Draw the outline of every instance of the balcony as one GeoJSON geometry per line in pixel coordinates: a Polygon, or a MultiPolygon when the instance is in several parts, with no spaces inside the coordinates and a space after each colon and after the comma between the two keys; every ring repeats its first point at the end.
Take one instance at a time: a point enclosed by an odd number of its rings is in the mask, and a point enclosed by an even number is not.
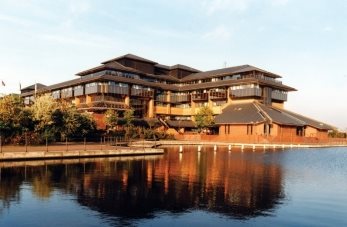
{"type": "Polygon", "coordinates": [[[131,88],[131,95],[134,96],[146,98],[150,98],[153,97],[154,93],[152,90],[143,89],[141,88],[137,89],[135,88],[131,88]]]}
{"type": "Polygon", "coordinates": [[[127,95],[128,95],[129,88],[128,87],[124,87],[113,85],[105,85],[105,89],[104,93],[114,94],[127,95]]]}
{"type": "Polygon", "coordinates": [[[185,95],[171,95],[170,98],[170,102],[173,103],[179,103],[190,102],[191,100],[191,96],[187,94],[185,95]]]}
{"type": "Polygon", "coordinates": [[[80,96],[84,95],[84,87],[82,86],[76,86],[78,87],[74,87],[74,96],[80,96]]]}
{"type": "Polygon", "coordinates": [[[210,91],[210,99],[213,100],[222,100],[226,99],[227,95],[226,91],[210,91]]]}
{"type": "Polygon", "coordinates": [[[69,98],[73,97],[73,90],[71,89],[67,89],[69,90],[62,90],[61,93],[61,98],[69,98]]]}
{"type": "Polygon", "coordinates": [[[98,84],[96,85],[90,86],[86,86],[85,89],[85,93],[86,95],[91,94],[102,93],[102,85],[98,84]]]}
{"type": "Polygon", "coordinates": [[[167,95],[164,95],[160,94],[162,95],[157,95],[155,99],[156,101],[161,102],[167,102],[167,95]]]}
{"type": "Polygon", "coordinates": [[[53,99],[60,99],[61,98],[61,94],[60,91],[53,91],[52,94],[53,99]]]}
{"type": "Polygon", "coordinates": [[[287,93],[278,92],[274,91],[272,91],[272,96],[271,94],[272,99],[282,101],[287,101],[287,93]]]}
{"type": "Polygon", "coordinates": [[[245,89],[230,90],[230,93],[231,97],[235,98],[252,97],[261,97],[262,93],[261,88],[243,88],[245,89]]]}
{"type": "Polygon", "coordinates": [[[196,94],[192,94],[192,100],[195,101],[207,101],[208,99],[208,93],[198,93],[196,94]]]}

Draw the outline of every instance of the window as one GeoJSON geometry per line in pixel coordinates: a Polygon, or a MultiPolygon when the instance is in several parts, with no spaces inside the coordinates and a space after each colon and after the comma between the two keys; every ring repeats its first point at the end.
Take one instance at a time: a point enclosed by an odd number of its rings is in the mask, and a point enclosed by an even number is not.
{"type": "Polygon", "coordinates": [[[253,133],[253,125],[249,125],[251,124],[247,125],[247,135],[252,135],[253,133]]]}

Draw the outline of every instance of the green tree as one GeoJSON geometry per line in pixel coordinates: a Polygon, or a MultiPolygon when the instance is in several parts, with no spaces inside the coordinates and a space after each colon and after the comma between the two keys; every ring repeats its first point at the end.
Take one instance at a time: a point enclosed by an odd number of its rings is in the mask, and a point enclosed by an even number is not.
{"type": "Polygon", "coordinates": [[[0,133],[6,137],[10,137],[15,135],[19,133],[21,131],[20,118],[20,114],[23,108],[23,106],[19,95],[13,94],[9,95],[7,95],[1,98],[0,99],[0,133]]]}
{"type": "Polygon", "coordinates": [[[36,132],[42,132],[40,133],[46,132],[51,129],[54,122],[52,117],[54,112],[58,109],[58,103],[53,99],[51,95],[47,94],[35,98],[35,103],[31,106],[31,110],[33,114],[33,118],[37,123],[35,127],[36,132]]]}
{"type": "Polygon", "coordinates": [[[111,130],[115,128],[118,124],[118,115],[117,111],[109,109],[109,110],[106,111],[105,116],[105,120],[107,127],[111,129],[111,130]]]}
{"type": "Polygon", "coordinates": [[[205,129],[208,127],[213,125],[214,124],[214,120],[213,113],[212,109],[208,107],[201,107],[197,114],[196,113],[195,119],[197,126],[201,131],[201,129],[205,129]]]}
{"type": "Polygon", "coordinates": [[[124,116],[125,126],[125,137],[128,139],[136,135],[136,133],[133,126],[134,114],[134,110],[132,109],[127,109],[124,113],[123,118],[124,116]]]}

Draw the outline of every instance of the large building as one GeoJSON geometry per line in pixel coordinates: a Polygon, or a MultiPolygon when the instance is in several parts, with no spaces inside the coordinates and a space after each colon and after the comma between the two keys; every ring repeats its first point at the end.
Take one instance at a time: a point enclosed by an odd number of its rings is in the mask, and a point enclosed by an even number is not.
{"type": "Polygon", "coordinates": [[[225,140],[236,140],[241,139],[248,140],[257,138],[275,138],[282,141],[295,141],[299,138],[312,138],[320,140],[327,138],[328,132],[332,127],[323,123],[283,109],[289,91],[296,91],[292,87],[285,85],[279,80],[281,76],[250,65],[244,65],[208,71],[201,71],[188,66],[178,64],[171,66],[164,65],[132,54],[128,54],[104,62],[99,66],[77,73],[78,78],[49,86],[38,84],[22,89],[22,94],[25,104],[29,105],[34,102],[36,93],[50,93],[54,99],[59,100],[63,99],[74,104],[82,111],[91,112],[96,120],[99,128],[105,128],[103,114],[108,109],[114,109],[121,112],[129,108],[133,109],[137,118],[156,118],[167,128],[171,128],[171,132],[181,133],[185,131],[194,130],[195,126],[195,116],[201,107],[206,106],[211,108],[215,116],[215,122],[219,137],[225,140]]]}

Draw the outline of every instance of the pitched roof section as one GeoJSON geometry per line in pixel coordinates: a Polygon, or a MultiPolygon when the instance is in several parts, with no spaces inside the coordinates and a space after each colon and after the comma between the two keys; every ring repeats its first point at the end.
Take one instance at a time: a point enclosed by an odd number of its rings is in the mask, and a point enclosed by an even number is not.
{"type": "Polygon", "coordinates": [[[265,73],[270,76],[274,78],[281,78],[281,76],[258,68],[250,65],[239,65],[241,66],[237,66],[208,71],[192,74],[187,76],[182,79],[182,82],[194,80],[210,78],[214,76],[218,76],[235,74],[244,72],[253,71],[257,71],[265,73]]]}
{"type": "MultiPolygon", "coordinates": [[[[21,89],[21,91],[26,90],[35,90],[35,84],[28,86],[21,89]]],[[[47,86],[40,83],[36,83],[36,88],[39,89],[46,87],[47,86]]]]}
{"type": "Polygon", "coordinates": [[[274,107],[264,105],[259,103],[256,104],[264,114],[264,115],[268,116],[269,120],[270,120],[280,125],[284,125],[303,126],[307,124],[303,121],[289,114],[278,109],[272,108],[274,107]]]}
{"type": "Polygon", "coordinates": [[[170,70],[177,69],[181,69],[191,72],[195,73],[202,72],[199,70],[185,65],[179,64],[175,64],[177,65],[174,65],[170,67],[170,70]]]}
{"type": "Polygon", "coordinates": [[[128,72],[141,73],[141,72],[130,67],[123,66],[123,65],[117,62],[113,61],[90,69],[78,73],[75,75],[82,76],[87,75],[94,72],[99,72],[99,71],[111,69],[116,70],[124,71],[128,72]]]}
{"type": "Polygon", "coordinates": [[[102,62],[102,64],[106,64],[110,62],[116,61],[124,58],[140,61],[153,64],[157,64],[158,63],[148,59],[146,59],[136,55],[132,54],[129,53],[129,54],[124,55],[119,57],[108,60],[104,62],[102,62]]]}
{"type": "Polygon", "coordinates": [[[323,130],[333,130],[337,128],[335,127],[330,125],[316,120],[310,118],[293,112],[288,110],[281,110],[281,111],[290,115],[300,120],[305,122],[305,124],[318,129],[323,130]]]}
{"type": "Polygon", "coordinates": [[[290,111],[276,108],[275,107],[267,106],[257,102],[253,102],[255,103],[232,104],[223,109],[223,113],[215,117],[216,124],[255,124],[265,122],[273,122],[280,125],[297,126],[310,126],[322,130],[331,130],[335,129],[335,127],[290,111]]]}
{"type": "Polygon", "coordinates": [[[223,113],[215,117],[215,123],[218,124],[257,124],[266,121],[266,119],[260,112],[254,103],[243,103],[241,104],[232,104],[227,107],[223,109],[223,113]]]}

